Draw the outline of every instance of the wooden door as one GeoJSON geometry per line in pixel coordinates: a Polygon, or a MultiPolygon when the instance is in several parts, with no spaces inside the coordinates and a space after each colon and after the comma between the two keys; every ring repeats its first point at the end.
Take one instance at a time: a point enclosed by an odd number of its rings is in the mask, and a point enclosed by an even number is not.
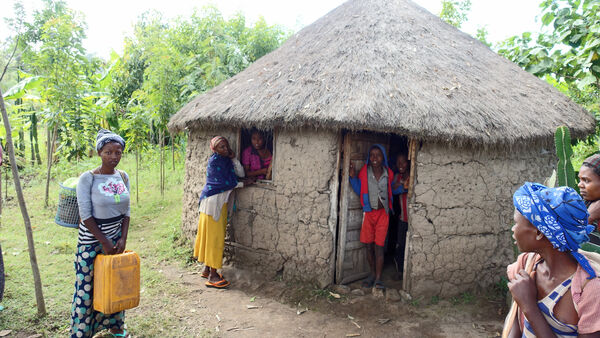
{"type": "Polygon", "coordinates": [[[383,145],[386,150],[386,156],[389,149],[389,136],[384,134],[366,133],[360,133],[354,134],[348,133],[344,137],[343,146],[342,171],[341,180],[338,237],[338,243],[336,265],[336,283],[345,284],[368,276],[370,270],[366,258],[365,246],[359,240],[363,216],[362,207],[358,196],[349,184],[349,165],[351,160],[357,175],[362,166],[366,163],[367,153],[372,145],[378,143],[383,145]]]}

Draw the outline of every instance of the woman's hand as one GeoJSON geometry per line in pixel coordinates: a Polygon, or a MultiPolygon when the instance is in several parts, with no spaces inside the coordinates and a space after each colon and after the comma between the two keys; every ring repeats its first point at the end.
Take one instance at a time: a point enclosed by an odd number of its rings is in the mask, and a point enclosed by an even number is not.
{"type": "Polygon", "coordinates": [[[108,239],[104,242],[102,242],[102,250],[105,255],[114,255],[118,253],[117,250],[117,248],[114,244],[113,246],[112,240],[108,239]]]}
{"type": "Polygon", "coordinates": [[[354,178],[356,174],[354,166],[352,162],[350,162],[349,167],[349,176],[353,178],[354,178]]]}
{"type": "Polygon", "coordinates": [[[120,254],[123,253],[126,247],[126,239],[123,237],[121,237],[117,242],[115,246],[114,247],[116,250],[116,254],[120,254]]]}
{"type": "Polygon", "coordinates": [[[537,289],[535,279],[535,270],[530,278],[529,274],[524,270],[520,270],[511,281],[507,284],[513,298],[520,308],[521,308],[525,314],[535,307],[537,310],[537,289]]]}

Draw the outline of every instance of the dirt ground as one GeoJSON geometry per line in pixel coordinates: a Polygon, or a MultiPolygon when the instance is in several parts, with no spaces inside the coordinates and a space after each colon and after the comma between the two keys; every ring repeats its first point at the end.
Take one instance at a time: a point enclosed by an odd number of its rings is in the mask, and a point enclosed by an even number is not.
{"type": "MultiPolygon", "coordinates": [[[[205,279],[200,278],[201,267],[186,269],[165,265],[161,272],[172,282],[182,287],[188,296],[176,297],[174,306],[180,314],[177,332],[165,332],[165,336],[262,337],[266,335],[273,337],[484,337],[495,337],[500,335],[504,308],[503,302],[474,297],[470,304],[455,300],[441,300],[434,305],[411,301],[389,301],[384,297],[376,297],[366,288],[364,296],[340,292],[337,300],[326,291],[293,285],[278,281],[262,281],[248,273],[229,267],[224,267],[224,276],[232,282],[228,290],[211,289],[204,286],[205,279]]],[[[153,302],[142,302],[139,307],[128,312],[129,319],[160,311],[153,302]]],[[[349,285],[350,289],[361,289],[360,282],[349,285]]],[[[396,286],[399,282],[388,281],[388,288],[396,286]]]]}

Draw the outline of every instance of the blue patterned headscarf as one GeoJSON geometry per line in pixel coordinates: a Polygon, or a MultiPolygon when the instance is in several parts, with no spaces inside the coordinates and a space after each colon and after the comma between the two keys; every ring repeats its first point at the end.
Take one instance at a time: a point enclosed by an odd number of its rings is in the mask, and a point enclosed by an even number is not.
{"type": "Polygon", "coordinates": [[[123,150],[125,150],[125,140],[120,136],[108,130],[104,129],[100,129],[97,134],[96,141],[96,150],[98,151],[104,147],[107,143],[114,142],[119,143],[122,147],[123,150]]]}
{"type": "Polygon", "coordinates": [[[216,153],[213,153],[208,160],[206,184],[204,186],[200,196],[199,201],[203,199],[235,188],[238,183],[232,160],[228,157],[224,157],[216,153]]]}
{"type": "Polygon", "coordinates": [[[550,241],[554,248],[561,252],[568,251],[592,278],[596,277],[596,274],[585,257],[577,251],[582,243],[589,241],[588,234],[594,230],[594,225],[588,225],[588,213],[584,202],[574,189],[567,187],[550,188],[536,183],[527,182],[513,194],[513,202],[516,209],[524,216],[550,241]]]}

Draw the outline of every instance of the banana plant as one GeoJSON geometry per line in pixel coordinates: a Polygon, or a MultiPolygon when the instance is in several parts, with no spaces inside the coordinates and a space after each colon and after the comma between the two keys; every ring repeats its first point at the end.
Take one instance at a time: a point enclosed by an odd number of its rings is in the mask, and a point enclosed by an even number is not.
{"type": "Polygon", "coordinates": [[[576,177],[571,160],[573,153],[571,146],[571,138],[569,130],[566,126],[561,126],[556,129],[555,136],[555,140],[556,154],[558,158],[557,168],[556,172],[559,186],[568,186],[574,189],[579,193],[576,177]]]}

